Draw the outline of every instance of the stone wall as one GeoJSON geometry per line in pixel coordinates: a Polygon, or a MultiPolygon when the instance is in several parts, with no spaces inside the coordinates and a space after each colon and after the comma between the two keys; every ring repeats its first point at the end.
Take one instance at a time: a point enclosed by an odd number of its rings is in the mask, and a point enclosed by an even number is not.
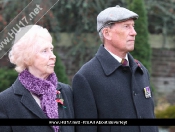
{"type": "MultiPolygon", "coordinates": [[[[156,98],[163,97],[164,97],[170,102],[174,103],[175,101],[175,96],[174,98],[175,90],[175,43],[174,45],[175,40],[173,37],[169,37],[166,39],[168,43],[164,44],[164,48],[162,48],[163,44],[162,43],[162,36],[160,35],[150,35],[150,44],[152,48],[152,60],[151,58],[152,65],[152,69],[151,80],[155,87],[156,91],[156,98]]],[[[66,67],[66,71],[70,81],[71,82],[74,75],[78,70],[80,67],[78,58],[74,59],[72,59],[76,57],[70,54],[71,55],[66,55],[69,51],[69,49],[65,47],[70,46],[71,41],[67,41],[73,36],[68,34],[63,33],[61,37],[62,38],[60,42],[59,43],[59,47],[57,48],[59,56],[60,56],[63,63],[66,67]],[[67,46],[64,45],[68,44],[67,45],[67,46]]],[[[2,59],[0,59],[0,67],[10,67],[11,65],[9,62],[7,55],[2,59]]],[[[95,41],[91,35],[92,34],[87,35],[90,40],[89,44],[93,44],[93,41],[95,41]]],[[[90,59],[93,55],[92,55],[88,58],[90,59]]],[[[87,56],[89,56],[90,52],[87,56]]]]}
{"type": "Polygon", "coordinates": [[[171,104],[175,104],[175,95],[174,97],[175,91],[175,49],[157,49],[153,48],[152,51],[152,73],[151,78],[152,82],[154,85],[156,89],[156,99],[161,98],[165,98],[165,100],[171,104]]]}
{"type": "Polygon", "coordinates": [[[152,76],[155,77],[175,77],[175,49],[164,49],[158,48],[160,49],[152,48],[152,76]]]}

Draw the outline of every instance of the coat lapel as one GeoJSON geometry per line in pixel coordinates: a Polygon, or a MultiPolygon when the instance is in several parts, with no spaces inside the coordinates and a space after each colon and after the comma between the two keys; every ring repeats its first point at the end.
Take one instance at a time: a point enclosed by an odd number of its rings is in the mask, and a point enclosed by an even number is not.
{"type": "MultiPolygon", "coordinates": [[[[107,76],[113,73],[117,68],[121,66],[121,64],[111,55],[110,54],[103,46],[102,44],[100,47],[101,48],[99,48],[97,53],[96,56],[100,63],[102,67],[104,72],[107,76]]],[[[132,70],[132,71],[136,72],[134,71],[139,70],[142,75],[143,73],[142,66],[135,62],[133,57],[129,54],[131,53],[128,53],[129,65],[132,70]]]]}
{"type": "Polygon", "coordinates": [[[96,56],[100,63],[102,67],[104,72],[107,76],[111,74],[120,66],[122,65],[115,59],[115,58],[111,56],[109,52],[102,46],[104,45],[101,45],[100,48],[99,48],[97,53],[96,56]]]}
{"type": "MultiPolygon", "coordinates": [[[[64,117],[63,106],[59,104],[58,103],[58,107],[59,119],[60,119],[64,117]]],[[[58,84],[57,89],[59,91],[61,91],[62,88],[60,84],[58,84]]]]}
{"type": "Polygon", "coordinates": [[[23,105],[34,114],[40,118],[48,118],[44,113],[37,103],[36,102],[34,98],[33,98],[31,94],[20,82],[18,78],[17,79],[13,85],[12,85],[14,92],[14,94],[19,95],[21,96],[20,100],[23,105]]]}
{"type": "Polygon", "coordinates": [[[134,73],[137,71],[139,71],[139,73],[143,74],[144,73],[143,70],[141,63],[137,60],[132,57],[130,53],[128,53],[128,57],[130,65],[131,68],[134,73]]]}

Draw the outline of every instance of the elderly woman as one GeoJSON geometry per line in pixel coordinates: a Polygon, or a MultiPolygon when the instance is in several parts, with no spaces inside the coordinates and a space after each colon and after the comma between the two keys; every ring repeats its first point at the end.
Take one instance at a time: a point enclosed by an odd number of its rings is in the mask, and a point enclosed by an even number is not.
{"type": "MultiPolygon", "coordinates": [[[[36,25],[30,25],[20,29],[18,33],[16,34],[14,44],[9,54],[10,62],[16,65],[15,70],[19,73],[18,77],[12,86],[4,91],[0,93],[0,118],[20,118],[35,119],[52,118],[57,119],[74,118],[74,115],[72,101],[72,93],[71,89],[69,85],[58,82],[56,74],[54,73],[54,69],[56,57],[53,53],[52,37],[46,29],[40,26],[36,25]]],[[[66,132],[74,132],[74,126],[1,126],[0,131],[5,132],[66,132]]]]}

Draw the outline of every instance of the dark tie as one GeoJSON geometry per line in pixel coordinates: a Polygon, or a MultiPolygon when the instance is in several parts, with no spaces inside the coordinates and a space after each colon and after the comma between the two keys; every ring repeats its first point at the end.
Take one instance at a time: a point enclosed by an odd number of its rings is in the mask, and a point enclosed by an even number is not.
{"type": "Polygon", "coordinates": [[[126,59],[122,59],[121,63],[123,66],[127,66],[128,65],[128,61],[126,59]]]}

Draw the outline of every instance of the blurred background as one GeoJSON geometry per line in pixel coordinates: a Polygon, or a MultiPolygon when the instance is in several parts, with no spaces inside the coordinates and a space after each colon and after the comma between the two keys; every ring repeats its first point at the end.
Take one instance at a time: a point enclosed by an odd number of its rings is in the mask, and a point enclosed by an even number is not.
{"type": "MultiPolygon", "coordinates": [[[[108,7],[112,6],[119,5],[132,10],[138,14],[139,14],[139,19],[135,21],[135,28],[137,32],[135,46],[135,50],[131,53],[136,59],[140,61],[146,66],[150,73],[151,85],[155,102],[155,112],[157,118],[175,118],[175,0],[60,0],[43,16],[37,13],[37,16],[32,19],[32,22],[47,28],[52,35],[53,39],[53,43],[55,47],[54,51],[57,57],[57,62],[55,67],[55,71],[60,82],[71,84],[72,79],[74,75],[84,63],[91,59],[95,54],[98,48],[101,43],[96,28],[96,18],[99,12],[108,7]],[[40,17],[39,21],[36,20],[40,17]]],[[[0,0],[0,30],[2,34],[6,30],[5,27],[20,13],[24,16],[28,16],[36,7],[29,6],[27,10],[26,7],[32,0],[27,0],[23,1],[19,0],[0,0]]],[[[11,86],[17,76],[17,72],[14,69],[15,66],[9,62],[8,56],[7,54],[0,59],[0,92],[11,86]]],[[[44,11],[48,5],[53,4],[48,0],[33,0],[40,3],[39,5],[44,11]]],[[[160,132],[175,132],[175,127],[171,126],[160,126],[160,132]]]]}

